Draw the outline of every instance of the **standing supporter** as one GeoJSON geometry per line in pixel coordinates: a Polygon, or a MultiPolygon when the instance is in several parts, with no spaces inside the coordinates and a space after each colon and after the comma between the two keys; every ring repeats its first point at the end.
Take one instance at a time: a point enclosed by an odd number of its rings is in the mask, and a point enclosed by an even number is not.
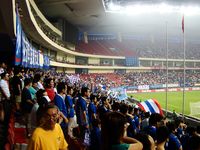
{"type": "Polygon", "coordinates": [[[12,80],[12,84],[10,85],[12,85],[13,95],[16,103],[16,107],[17,111],[20,111],[21,99],[22,87],[22,83],[20,79],[22,75],[22,74],[19,68],[15,68],[14,72],[14,76],[12,80]]]}
{"type": "Polygon", "coordinates": [[[25,87],[24,88],[22,92],[22,98],[21,107],[23,114],[24,112],[25,119],[25,123],[27,131],[27,136],[30,132],[29,130],[30,126],[30,114],[33,106],[35,102],[32,98],[31,95],[30,91],[28,90],[30,87],[32,83],[31,80],[32,79],[26,78],[24,82],[25,87]]]}
{"type": "Polygon", "coordinates": [[[101,123],[102,131],[102,149],[105,150],[133,150],[142,150],[143,147],[141,143],[135,139],[133,138],[126,137],[127,121],[124,115],[118,112],[108,112],[104,117],[101,123]]]}
{"type": "Polygon", "coordinates": [[[144,114],[144,118],[141,123],[141,129],[145,129],[148,125],[149,127],[149,121],[150,113],[149,112],[145,112],[144,114]]]}
{"type": "Polygon", "coordinates": [[[134,108],[134,116],[135,124],[137,132],[140,130],[140,122],[139,109],[138,108],[134,108]]]}
{"type": "Polygon", "coordinates": [[[69,121],[68,124],[68,135],[72,138],[74,138],[73,133],[73,128],[75,125],[75,119],[74,117],[75,113],[73,99],[72,95],[73,93],[73,88],[70,86],[68,86],[67,89],[67,94],[65,99],[65,103],[67,108],[67,116],[69,121]]]}
{"type": "Polygon", "coordinates": [[[101,138],[101,128],[100,130],[101,123],[99,119],[93,119],[92,122],[92,127],[93,127],[91,131],[90,142],[91,140],[90,150],[100,150],[101,148],[101,143],[102,145],[101,138]]]}
{"type": "Polygon", "coordinates": [[[0,66],[0,75],[6,71],[7,65],[6,66],[5,62],[2,62],[0,66]]]}
{"type": "Polygon", "coordinates": [[[29,139],[28,150],[67,150],[68,145],[65,140],[63,132],[59,124],[56,123],[58,118],[58,112],[57,108],[53,105],[50,105],[45,107],[41,114],[42,117],[40,118],[39,125],[35,130],[30,140],[29,139]]]}
{"type": "Polygon", "coordinates": [[[100,120],[102,120],[103,117],[105,113],[112,111],[111,110],[111,104],[110,106],[108,98],[109,97],[105,96],[101,98],[102,105],[100,107],[99,105],[98,111],[100,120]]]}
{"type": "Polygon", "coordinates": [[[178,125],[176,136],[177,134],[177,136],[180,140],[181,138],[184,134],[185,130],[187,127],[187,126],[184,122],[184,120],[180,118],[176,118],[175,120],[177,127],[178,125]]]}
{"type": "Polygon", "coordinates": [[[11,107],[11,102],[10,98],[11,96],[9,88],[9,74],[5,72],[4,71],[1,75],[0,86],[0,102],[2,107],[2,111],[1,114],[5,123],[8,123],[10,115],[11,107]]]}
{"type": "Polygon", "coordinates": [[[149,135],[155,140],[156,140],[156,130],[159,125],[159,124],[162,120],[163,118],[160,114],[156,113],[155,113],[151,114],[151,115],[149,119],[149,126],[144,129],[144,132],[149,135]]]}
{"type": "Polygon", "coordinates": [[[9,74],[5,72],[1,74],[0,86],[2,94],[1,100],[10,100],[10,96],[11,96],[9,88],[9,74]]]}
{"type": "Polygon", "coordinates": [[[37,89],[36,91],[37,84],[36,80],[33,80],[30,78],[32,81],[32,86],[29,87],[29,90],[31,94],[32,99],[35,100],[36,100],[36,95],[37,89]]]}
{"type": "Polygon", "coordinates": [[[90,92],[89,88],[85,87],[82,87],[81,91],[81,95],[77,101],[76,104],[76,108],[77,122],[79,126],[80,132],[80,136],[81,140],[83,140],[85,135],[85,132],[89,129],[88,114],[88,106],[87,108],[88,103],[88,99],[90,96],[90,92]]]}
{"type": "Polygon", "coordinates": [[[90,98],[90,102],[88,108],[88,113],[89,121],[89,125],[92,126],[92,124],[93,120],[97,118],[97,97],[95,95],[91,95],[90,98]]]}
{"type": "Polygon", "coordinates": [[[168,122],[167,126],[169,130],[170,133],[169,138],[168,147],[167,145],[166,150],[182,150],[182,146],[181,143],[176,135],[176,132],[178,127],[176,123],[174,122],[168,122]]]}
{"type": "Polygon", "coordinates": [[[51,102],[53,102],[54,98],[56,93],[54,89],[54,82],[52,78],[48,78],[46,81],[46,88],[45,89],[49,98],[50,98],[51,102]]]}
{"type": "Polygon", "coordinates": [[[113,101],[112,108],[113,111],[117,111],[118,112],[120,108],[120,103],[117,101],[113,101]]]}
{"type": "Polygon", "coordinates": [[[66,119],[61,122],[61,127],[64,133],[64,134],[66,138],[67,132],[67,121],[68,123],[67,116],[67,110],[64,98],[63,97],[66,92],[66,87],[64,83],[62,82],[60,82],[57,86],[58,95],[57,93],[56,96],[54,98],[54,102],[55,104],[58,108],[63,114],[65,118],[66,119]]]}
{"type": "Polygon", "coordinates": [[[139,133],[134,137],[143,144],[143,150],[156,150],[154,149],[158,150],[156,148],[155,142],[151,136],[146,134],[139,133]]]}
{"type": "Polygon", "coordinates": [[[127,104],[121,104],[120,108],[120,112],[127,118],[127,122],[130,124],[127,128],[127,136],[130,137],[134,137],[135,136],[137,132],[135,122],[133,115],[128,113],[129,107],[127,104]]]}
{"type": "Polygon", "coordinates": [[[38,89],[44,89],[42,77],[40,74],[35,74],[34,79],[37,81],[38,85],[37,84],[38,89]]]}
{"type": "Polygon", "coordinates": [[[157,150],[165,150],[165,145],[168,139],[170,134],[168,128],[165,126],[161,126],[157,128],[156,133],[157,140],[156,144],[157,146],[157,150]]]}
{"type": "Polygon", "coordinates": [[[189,150],[190,148],[189,141],[192,136],[194,136],[198,135],[195,128],[193,127],[188,126],[185,131],[183,136],[181,137],[180,141],[184,150],[189,150]]]}

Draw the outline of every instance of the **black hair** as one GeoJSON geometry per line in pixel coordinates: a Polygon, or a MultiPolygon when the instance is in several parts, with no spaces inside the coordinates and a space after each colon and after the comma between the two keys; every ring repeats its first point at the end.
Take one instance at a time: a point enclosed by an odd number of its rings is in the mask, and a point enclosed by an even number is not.
{"type": "Polygon", "coordinates": [[[81,96],[85,96],[85,92],[86,92],[90,89],[87,87],[82,87],[81,92],[81,96]]]}
{"type": "Polygon", "coordinates": [[[125,115],[126,115],[126,114],[128,111],[128,105],[124,103],[122,103],[120,107],[120,112],[125,115]]]}
{"type": "Polygon", "coordinates": [[[123,137],[124,133],[124,126],[127,121],[126,117],[121,113],[119,112],[109,112],[102,118],[101,122],[103,123],[101,123],[103,147],[101,147],[105,150],[110,150],[112,146],[112,145],[119,144],[120,144],[120,139],[123,137]]]}
{"type": "Polygon", "coordinates": [[[7,72],[3,72],[2,74],[1,72],[1,79],[2,79],[6,76],[7,72]]]}
{"type": "Polygon", "coordinates": [[[39,74],[35,74],[34,79],[35,80],[38,82],[39,80],[40,82],[41,76],[40,74],[39,74]]]}
{"type": "Polygon", "coordinates": [[[150,143],[149,137],[150,135],[142,133],[137,133],[139,134],[136,134],[134,138],[141,142],[143,145],[143,150],[151,150],[151,141],[150,143]]]}
{"type": "Polygon", "coordinates": [[[161,126],[159,127],[158,127],[156,131],[157,143],[159,144],[164,142],[165,141],[166,141],[170,134],[169,129],[165,126],[161,126]]]}
{"type": "Polygon", "coordinates": [[[26,86],[30,84],[31,82],[32,84],[32,80],[29,78],[25,78],[24,82],[24,86],[26,86]]]}
{"type": "Polygon", "coordinates": [[[120,107],[120,103],[119,102],[115,102],[115,100],[112,106],[112,110],[114,111],[118,111],[120,107]]]}
{"type": "Polygon", "coordinates": [[[178,127],[176,123],[174,122],[176,121],[171,121],[167,123],[167,127],[168,127],[170,133],[174,132],[178,127]]]}
{"type": "Polygon", "coordinates": [[[60,93],[61,93],[63,89],[66,89],[66,86],[64,82],[60,82],[59,84],[58,82],[57,88],[57,92],[60,93]]]}
{"type": "Polygon", "coordinates": [[[94,119],[92,122],[92,126],[95,127],[99,127],[97,126],[101,124],[101,123],[100,119],[94,119]]]}
{"type": "Polygon", "coordinates": [[[90,97],[91,102],[92,102],[96,99],[95,98],[97,99],[97,95],[91,94],[90,97]]]}
{"type": "Polygon", "coordinates": [[[73,90],[73,87],[71,86],[67,86],[67,93],[68,95],[72,88],[73,90]]]}
{"type": "Polygon", "coordinates": [[[163,119],[162,115],[161,115],[157,113],[153,113],[153,115],[152,113],[149,119],[149,125],[154,126],[156,126],[158,122],[159,122],[163,119]]]}

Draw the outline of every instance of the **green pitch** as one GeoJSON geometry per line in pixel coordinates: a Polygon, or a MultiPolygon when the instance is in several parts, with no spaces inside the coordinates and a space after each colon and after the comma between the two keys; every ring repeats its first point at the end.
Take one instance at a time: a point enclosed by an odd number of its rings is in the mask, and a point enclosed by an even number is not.
{"type": "MultiPolygon", "coordinates": [[[[164,109],[166,108],[166,92],[157,92],[153,93],[139,93],[129,94],[130,97],[132,95],[135,99],[143,101],[147,99],[157,99],[157,100],[164,109]]],[[[168,92],[168,110],[172,111],[174,110],[178,113],[182,113],[182,108],[183,92],[168,92]]],[[[184,114],[190,115],[190,102],[199,102],[200,100],[200,91],[188,91],[186,92],[185,93],[185,109],[184,114]]],[[[196,116],[196,117],[200,117],[200,116],[196,116]]]]}

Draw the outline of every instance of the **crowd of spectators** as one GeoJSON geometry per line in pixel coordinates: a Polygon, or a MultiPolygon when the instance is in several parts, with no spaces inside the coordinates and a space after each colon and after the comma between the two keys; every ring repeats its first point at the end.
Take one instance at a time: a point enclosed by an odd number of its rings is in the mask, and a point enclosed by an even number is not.
{"type": "MultiPolygon", "coordinates": [[[[168,79],[168,83],[171,84],[176,84],[181,85],[179,84],[183,83],[184,78],[184,74],[183,71],[169,71],[167,76],[167,74],[166,71],[157,71],[153,72],[140,72],[128,73],[123,75],[124,79],[124,83],[127,85],[133,86],[144,85],[151,85],[162,84],[166,84],[167,82],[167,77],[168,79]]],[[[199,71],[195,72],[191,71],[186,71],[185,80],[186,83],[188,83],[188,85],[194,86],[196,83],[200,83],[200,76],[199,71]]]]}
{"type": "MultiPolygon", "coordinates": [[[[167,77],[168,79],[168,84],[177,84],[179,88],[179,86],[184,83],[184,75],[183,71],[169,71],[167,76],[166,70],[159,70],[159,71],[139,72],[120,73],[114,74],[113,73],[101,74],[96,73],[92,74],[80,74],[80,79],[84,81],[90,81],[88,84],[94,83],[108,86],[108,85],[113,87],[124,86],[132,86],[147,85],[151,85],[166,84],[167,82],[167,77]]],[[[185,82],[187,86],[193,86],[200,83],[200,72],[198,71],[193,71],[187,70],[185,74],[185,82]]]]}
{"type": "MultiPolygon", "coordinates": [[[[77,46],[77,50],[88,53],[95,52],[95,49],[102,49],[96,54],[105,54],[105,53],[109,55],[109,50],[112,55],[121,56],[131,56],[128,52],[129,51],[131,51],[131,54],[133,56],[145,58],[166,58],[167,51],[166,50],[166,40],[164,39],[150,40],[146,39],[140,40],[142,39],[125,39],[120,42],[115,39],[113,39],[108,40],[100,40],[101,44],[100,46],[97,41],[96,43],[96,47],[93,41],[86,43],[80,41],[77,46]],[[91,45],[89,44],[92,43],[91,45]],[[126,52],[128,53],[127,55],[126,52]]],[[[183,49],[183,45],[180,41],[176,41],[170,40],[168,43],[168,58],[175,59],[183,59],[184,55],[183,49]]],[[[186,44],[185,53],[186,59],[194,59],[198,60],[200,58],[199,47],[199,43],[195,43],[189,40],[186,44]]]]}
{"type": "MultiPolygon", "coordinates": [[[[79,75],[79,79],[73,80],[64,73],[57,73],[49,71],[44,72],[40,71],[18,68],[11,69],[7,68],[5,64],[2,64],[0,69],[1,71],[1,77],[0,86],[1,90],[0,113],[0,121],[6,124],[10,114],[6,111],[13,107],[15,111],[15,115],[21,116],[26,127],[27,137],[29,140],[28,149],[54,149],[62,149],[73,148],[69,140],[77,140],[87,149],[96,150],[100,149],[107,150],[114,149],[159,150],[165,149],[168,150],[198,150],[200,147],[199,127],[198,129],[186,125],[188,124],[179,118],[175,120],[168,120],[163,116],[159,114],[151,114],[148,112],[143,112],[140,108],[133,106],[133,104],[110,97],[104,91],[109,89],[110,86],[119,86],[123,82],[113,83],[109,80],[115,79],[115,81],[124,79],[126,75],[103,74],[79,75]],[[105,87],[99,86],[100,82],[105,87]]],[[[137,73],[128,75],[131,77],[139,77],[143,76],[151,78],[161,73],[137,73]]]]}

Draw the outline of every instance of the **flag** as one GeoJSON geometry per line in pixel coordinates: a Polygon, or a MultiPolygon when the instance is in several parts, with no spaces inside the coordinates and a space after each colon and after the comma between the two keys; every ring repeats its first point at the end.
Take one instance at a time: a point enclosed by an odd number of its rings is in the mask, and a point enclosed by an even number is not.
{"type": "Polygon", "coordinates": [[[182,31],[184,34],[184,16],[183,14],[182,21],[182,31]]]}
{"type": "Polygon", "coordinates": [[[163,115],[163,112],[160,105],[156,99],[149,99],[147,100],[146,100],[138,104],[137,104],[142,110],[146,112],[150,112],[150,114],[153,113],[158,113],[162,115],[163,115]]]}

